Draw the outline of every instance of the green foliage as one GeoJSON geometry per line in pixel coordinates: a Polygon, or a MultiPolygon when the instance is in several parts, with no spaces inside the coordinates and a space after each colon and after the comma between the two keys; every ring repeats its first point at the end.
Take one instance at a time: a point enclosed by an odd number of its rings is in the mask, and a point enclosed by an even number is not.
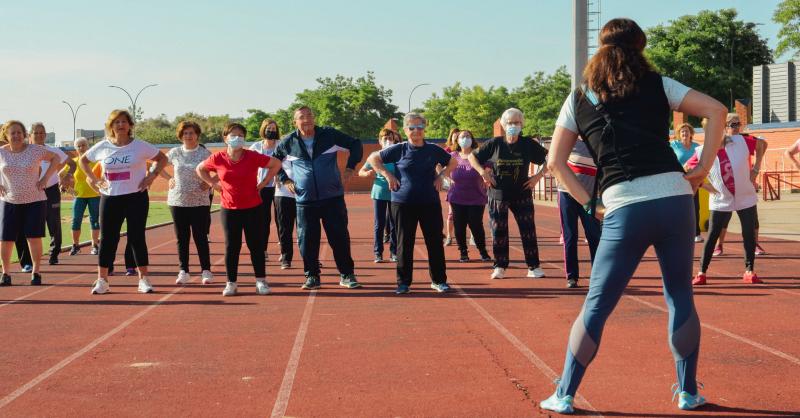
{"type": "Polygon", "coordinates": [[[177,143],[178,141],[175,135],[175,125],[168,120],[164,114],[162,114],[157,117],[143,120],[137,123],[135,127],[135,136],[154,144],[164,144],[177,143]]]}
{"type": "Polygon", "coordinates": [[[457,103],[459,98],[464,91],[460,83],[455,84],[444,88],[440,97],[435,93],[427,100],[424,103],[423,113],[428,122],[428,126],[425,134],[432,138],[446,138],[450,130],[458,125],[455,119],[455,115],[458,109],[457,103]]]}
{"type": "Polygon", "coordinates": [[[781,28],[778,33],[778,44],[775,52],[776,56],[781,56],[789,52],[793,52],[794,58],[800,58],[800,0],[783,0],[777,7],[773,15],[773,21],[781,25],[781,28]]]}
{"type": "Polygon", "coordinates": [[[754,23],[737,20],[737,13],[735,9],[724,9],[717,11],[702,11],[696,15],[683,16],[665,25],[659,25],[647,30],[648,40],[647,56],[661,73],[732,106],[732,99],[750,97],[752,93],[752,66],[772,63],[773,57],[766,40],[760,37],[756,31],[754,23]]]}
{"type": "Polygon", "coordinates": [[[457,126],[461,129],[470,130],[477,137],[491,137],[493,133],[493,124],[502,113],[506,109],[513,106],[510,100],[508,90],[504,87],[496,88],[492,87],[487,90],[480,86],[475,86],[470,89],[464,90],[457,101],[457,109],[454,116],[457,126]]]}
{"type": "Polygon", "coordinates": [[[551,136],[554,130],[556,120],[565,99],[571,91],[571,76],[563,65],[550,75],[538,71],[532,76],[526,76],[522,86],[513,90],[511,97],[511,102],[516,103],[518,107],[525,115],[524,134],[534,136],[551,136]]]}

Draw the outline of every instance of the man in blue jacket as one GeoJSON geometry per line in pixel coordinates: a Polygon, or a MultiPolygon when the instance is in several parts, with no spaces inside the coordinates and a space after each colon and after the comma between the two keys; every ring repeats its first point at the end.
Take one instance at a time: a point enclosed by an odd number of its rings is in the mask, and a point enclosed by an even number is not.
{"type": "Polygon", "coordinates": [[[306,279],[302,289],[318,289],[320,285],[319,255],[321,236],[320,223],[324,227],[340,276],[340,286],[351,288],[361,287],[354,273],[354,264],[351,254],[347,212],[343,184],[351,178],[355,167],[362,159],[363,149],[360,141],[333,128],[316,126],[313,111],[305,105],[294,112],[294,124],[298,129],[283,137],[272,156],[282,161],[286,159],[292,162],[293,174],[291,179],[282,169],[277,175],[279,180],[296,195],[298,241],[303,260],[306,279]],[[338,151],[350,151],[344,174],[340,175],[337,160],[338,151]]]}

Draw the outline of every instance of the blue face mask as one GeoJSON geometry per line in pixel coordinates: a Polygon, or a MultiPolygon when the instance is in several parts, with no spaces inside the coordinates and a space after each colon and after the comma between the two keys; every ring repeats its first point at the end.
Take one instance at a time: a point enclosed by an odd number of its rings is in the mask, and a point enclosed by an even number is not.
{"type": "Polygon", "coordinates": [[[243,137],[239,136],[229,136],[227,143],[228,147],[232,150],[237,150],[243,148],[245,144],[245,141],[243,137]]]}
{"type": "Polygon", "coordinates": [[[507,135],[512,137],[517,136],[521,133],[522,128],[519,126],[512,125],[507,127],[506,130],[507,135]]]}

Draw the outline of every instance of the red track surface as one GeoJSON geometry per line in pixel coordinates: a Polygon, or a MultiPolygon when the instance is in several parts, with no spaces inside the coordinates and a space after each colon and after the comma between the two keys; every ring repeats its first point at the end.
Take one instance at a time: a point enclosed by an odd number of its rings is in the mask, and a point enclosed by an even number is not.
{"type": "MultiPolygon", "coordinates": [[[[216,284],[175,287],[176,250],[171,227],[148,231],[155,295],[137,295],[135,279],[113,276],[111,295],[89,296],[95,257],[62,255],[62,265],[44,270],[45,288],[29,288],[24,274],[14,274],[16,286],[0,289],[0,315],[3,321],[3,359],[0,366],[0,416],[392,416],[485,416],[512,417],[545,415],[536,405],[554,391],[553,378],[561,371],[569,328],[581,306],[586,289],[565,289],[556,210],[538,206],[536,217],[540,249],[548,279],[525,279],[518,239],[512,250],[511,279],[490,281],[488,263],[458,264],[456,247],[447,247],[449,281],[458,291],[443,296],[431,290],[420,236],[414,286],[410,295],[394,296],[394,264],[372,264],[372,209],[368,196],[348,196],[353,253],[364,289],[348,290],[338,287],[330,249],[323,246],[323,288],[315,293],[301,290],[302,263],[297,253],[293,270],[278,270],[276,245],[272,244],[268,272],[273,295],[255,296],[248,257],[243,253],[239,297],[223,298],[222,238],[215,218],[212,251],[216,284]]],[[[800,412],[800,306],[800,246],[796,242],[765,240],[770,255],[757,259],[757,270],[768,284],[752,286],[739,282],[743,264],[739,241],[726,244],[727,256],[714,259],[709,273],[710,285],[696,291],[696,302],[704,326],[699,376],[711,405],[691,416],[797,416],[800,412]]],[[[667,322],[657,262],[650,251],[605,329],[603,344],[582,385],[580,406],[588,415],[664,417],[681,415],[671,401],[670,385],[675,381],[672,358],[667,345],[667,322]]],[[[581,245],[581,258],[588,259],[588,249],[581,245]]]]}

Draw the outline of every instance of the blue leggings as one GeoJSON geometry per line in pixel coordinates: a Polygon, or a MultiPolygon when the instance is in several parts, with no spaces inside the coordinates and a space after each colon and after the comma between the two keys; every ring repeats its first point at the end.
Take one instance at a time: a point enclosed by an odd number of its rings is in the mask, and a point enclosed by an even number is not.
{"type": "Polygon", "coordinates": [[[692,195],[681,195],[636,203],[617,209],[604,219],[603,228],[592,271],[588,293],[583,307],[571,330],[563,373],[557,391],[559,396],[574,396],[588,366],[597,353],[604,325],[618,302],[645,252],[650,246],[654,246],[661,270],[665,297],[669,311],[669,343],[676,365],[678,379],[681,389],[693,395],[697,393],[696,374],[700,337],[700,323],[695,308],[691,283],[694,246],[695,221],[692,195]]]}
{"type": "Polygon", "coordinates": [[[73,210],[72,231],[80,231],[83,218],[86,209],[88,206],[89,212],[90,225],[92,230],[96,230],[100,229],[99,220],[99,209],[100,197],[82,198],[75,198],[73,204],[73,210]]]}

